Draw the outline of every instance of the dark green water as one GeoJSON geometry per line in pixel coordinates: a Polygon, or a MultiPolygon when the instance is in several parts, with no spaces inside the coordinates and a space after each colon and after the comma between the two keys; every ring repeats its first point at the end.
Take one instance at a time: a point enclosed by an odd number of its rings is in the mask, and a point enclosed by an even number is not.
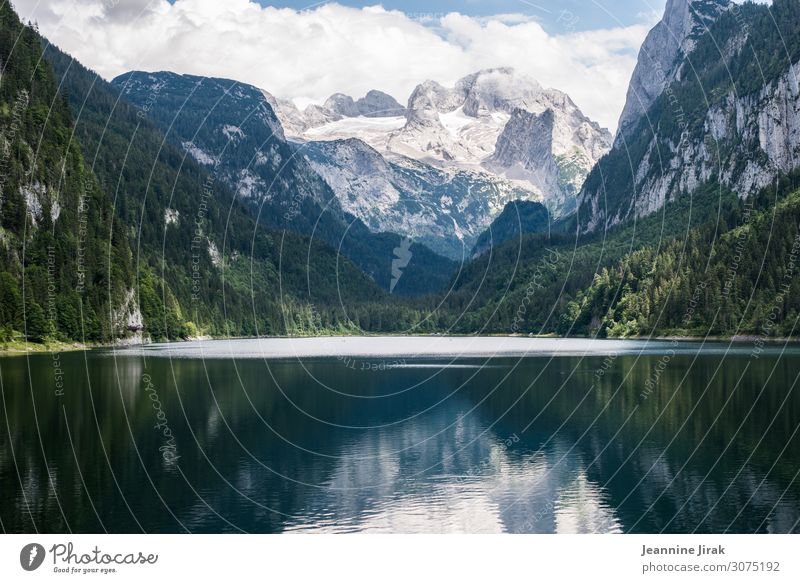
{"type": "Polygon", "coordinates": [[[652,344],[599,345],[586,356],[566,352],[526,358],[346,359],[317,357],[277,360],[236,357],[236,343],[210,343],[201,359],[195,354],[177,355],[157,349],[63,354],[57,371],[51,355],[0,357],[0,521],[4,532],[308,532],[797,532],[800,518],[800,388],[794,386],[800,372],[799,350],[770,349],[755,357],[746,344],[726,354],[727,346],[652,344]]]}

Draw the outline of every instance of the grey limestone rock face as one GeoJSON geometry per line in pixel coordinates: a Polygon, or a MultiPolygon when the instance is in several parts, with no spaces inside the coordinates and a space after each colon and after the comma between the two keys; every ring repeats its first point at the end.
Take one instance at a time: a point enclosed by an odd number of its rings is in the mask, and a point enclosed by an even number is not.
{"type": "Polygon", "coordinates": [[[719,15],[730,6],[730,0],[668,0],[663,18],[648,34],[640,50],[637,63],[630,82],[625,105],[618,124],[617,141],[627,136],[638,120],[643,116],[669,83],[675,79],[680,63],[694,48],[696,40],[719,15]]]}

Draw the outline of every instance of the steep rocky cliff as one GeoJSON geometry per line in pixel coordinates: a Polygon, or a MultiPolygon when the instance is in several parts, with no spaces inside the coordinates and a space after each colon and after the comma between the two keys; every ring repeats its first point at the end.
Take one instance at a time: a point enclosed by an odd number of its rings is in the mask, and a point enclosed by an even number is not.
{"type": "Polygon", "coordinates": [[[668,0],[663,18],[649,33],[640,50],[637,64],[630,82],[625,106],[620,118],[618,126],[617,142],[629,134],[638,121],[652,105],[667,85],[674,81],[681,63],[694,48],[698,38],[704,34],[720,13],[730,7],[730,0],[668,0]]]}
{"type": "Polygon", "coordinates": [[[677,67],[678,75],[664,89],[648,109],[647,115],[638,119],[626,140],[617,140],[611,152],[600,161],[587,179],[579,196],[579,223],[583,231],[591,231],[656,212],[667,202],[691,195],[701,186],[710,184],[734,191],[740,198],[746,198],[800,165],[800,94],[798,90],[800,43],[795,32],[800,26],[800,4],[789,0],[776,0],[771,7],[753,4],[734,6],[720,14],[707,33],[691,41],[692,51],[677,67]]]}

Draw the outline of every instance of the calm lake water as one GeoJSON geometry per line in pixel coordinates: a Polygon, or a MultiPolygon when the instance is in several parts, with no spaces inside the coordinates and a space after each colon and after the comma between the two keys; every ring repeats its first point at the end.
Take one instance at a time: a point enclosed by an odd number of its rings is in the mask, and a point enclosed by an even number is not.
{"type": "Polygon", "coordinates": [[[564,532],[795,532],[800,530],[800,388],[800,349],[781,345],[754,352],[753,344],[720,344],[488,338],[336,339],[209,342],[78,353],[0,358],[0,525],[5,532],[564,532]]]}

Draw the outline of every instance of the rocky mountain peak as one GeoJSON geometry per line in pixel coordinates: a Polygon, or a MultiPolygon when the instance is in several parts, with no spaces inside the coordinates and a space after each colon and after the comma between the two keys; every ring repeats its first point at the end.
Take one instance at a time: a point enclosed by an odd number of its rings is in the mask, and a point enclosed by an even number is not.
{"type": "Polygon", "coordinates": [[[456,85],[456,91],[464,96],[464,114],[473,117],[479,117],[496,111],[500,111],[511,114],[516,108],[527,109],[540,109],[535,106],[543,91],[541,85],[532,77],[518,73],[511,67],[481,70],[460,80],[456,85]]]}
{"type": "Polygon", "coordinates": [[[299,137],[309,130],[348,118],[366,117],[373,118],[388,118],[405,116],[407,110],[391,96],[381,91],[371,90],[364,96],[355,101],[351,96],[341,93],[333,93],[322,105],[314,104],[309,105],[301,112],[292,101],[276,98],[267,92],[263,90],[264,97],[278,116],[288,135],[295,137],[299,137]]]}
{"type": "Polygon", "coordinates": [[[341,118],[346,117],[397,117],[405,114],[405,109],[391,96],[381,91],[371,89],[365,96],[355,100],[350,96],[340,93],[333,94],[323,104],[322,108],[341,118]]]}
{"type": "Polygon", "coordinates": [[[509,121],[498,138],[495,152],[490,159],[485,162],[486,167],[510,179],[530,183],[541,193],[544,200],[550,202],[553,209],[559,211],[564,207],[565,197],[559,182],[559,169],[554,152],[553,144],[556,125],[556,113],[549,108],[539,114],[521,109],[515,109],[509,121]]]}
{"type": "Polygon", "coordinates": [[[628,90],[626,102],[618,124],[617,140],[624,138],[632,129],[635,124],[647,111],[668,84],[674,80],[680,63],[693,49],[697,40],[723,11],[727,10],[731,4],[730,0],[667,0],[664,16],[648,34],[640,50],[638,60],[628,90]]]}
{"type": "Polygon", "coordinates": [[[395,117],[405,115],[405,108],[393,97],[381,91],[375,90],[370,90],[365,96],[356,101],[356,106],[360,114],[366,117],[395,117]]]}
{"type": "Polygon", "coordinates": [[[458,108],[461,104],[458,94],[451,89],[446,88],[437,82],[431,80],[427,80],[415,88],[408,100],[407,114],[409,121],[418,119],[422,117],[434,117],[433,114],[450,112],[458,108]]]}
{"type": "Polygon", "coordinates": [[[453,165],[480,167],[536,193],[547,201],[556,215],[571,210],[575,193],[593,164],[610,148],[612,138],[610,133],[585,116],[566,93],[553,89],[545,89],[533,78],[508,67],[480,70],[461,79],[450,89],[434,81],[427,81],[416,87],[409,100],[406,125],[392,133],[387,145],[389,151],[445,167],[453,165]]]}
{"type": "Polygon", "coordinates": [[[335,93],[326,100],[322,106],[322,109],[328,110],[330,112],[341,117],[356,117],[359,115],[359,111],[353,98],[347,95],[340,93],[335,93]]]}
{"type": "Polygon", "coordinates": [[[547,152],[552,159],[553,134],[555,123],[555,112],[550,108],[539,114],[520,109],[514,110],[511,118],[498,139],[496,151],[491,160],[499,161],[506,160],[510,163],[519,160],[524,160],[529,163],[535,158],[537,152],[547,152]]]}
{"type": "Polygon", "coordinates": [[[277,98],[273,95],[266,91],[261,90],[262,95],[271,108],[279,120],[283,130],[290,135],[295,135],[300,134],[308,128],[307,121],[305,117],[291,101],[277,98]]]}

